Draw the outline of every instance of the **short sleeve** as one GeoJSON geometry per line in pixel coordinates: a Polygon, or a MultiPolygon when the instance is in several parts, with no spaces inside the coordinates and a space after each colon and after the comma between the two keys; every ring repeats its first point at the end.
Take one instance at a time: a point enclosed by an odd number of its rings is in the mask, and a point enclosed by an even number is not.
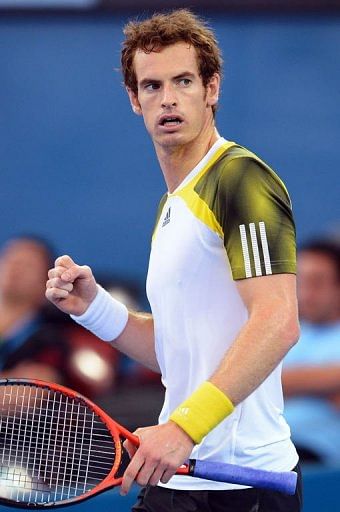
{"type": "Polygon", "coordinates": [[[216,213],[224,234],[224,242],[231,268],[232,274],[235,280],[265,275],[296,272],[296,243],[295,228],[289,195],[284,185],[278,176],[267,166],[261,161],[251,157],[240,157],[229,160],[225,165],[218,182],[216,202],[216,213]]]}

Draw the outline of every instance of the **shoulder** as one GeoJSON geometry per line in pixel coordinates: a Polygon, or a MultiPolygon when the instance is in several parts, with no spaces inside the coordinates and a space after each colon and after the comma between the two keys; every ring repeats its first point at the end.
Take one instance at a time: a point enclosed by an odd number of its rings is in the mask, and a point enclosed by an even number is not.
{"type": "Polygon", "coordinates": [[[291,212],[291,201],[287,190],[283,182],[274,170],[257,155],[241,145],[235,144],[226,149],[196,184],[195,191],[208,205],[214,212],[220,223],[224,222],[227,212],[243,212],[242,216],[254,213],[254,208],[259,210],[258,213],[262,215],[264,209],[279,209],[291,212]]]}
{"type": "Polygon", "coordinates": [[[218,171],[219,177],[218,185],[219,191],[223,194],[233,195],[235,192],[240,193],[255,195],[261,191],[280,196],[284,200],[290,205],[290,198],[285,184],[273,168],[269,165],[257,155],[246,148],[239,145],[234,145],[226,154],[222,156],[218,171]]]}
{"type": "Polygon", "coordinates": [[[248,186],[253,189],[261,183],[281,194],[290,202],[289,195],[286,187],[282,180],[274,170],[263,160],[257,155],[248,149],[236,143],[223,152],[210,168],[208,172],[204,174],[196,185],[195,189],[199,194],[203,191],[209,190],[215,194],[219,192],[233,194],[235,190],[248,186]]]}

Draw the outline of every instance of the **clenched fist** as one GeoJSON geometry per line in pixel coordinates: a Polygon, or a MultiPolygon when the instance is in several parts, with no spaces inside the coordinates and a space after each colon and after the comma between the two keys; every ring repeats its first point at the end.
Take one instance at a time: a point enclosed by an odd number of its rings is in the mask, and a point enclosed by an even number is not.
{"type": "Polygon", "coordinates": [[[48,280],[46,284],[46,298],[62,311],[68,314],[81,315],[85,312],[97,294],[97,285],[90,267],[77,265],[67,254],[56,259],[54,268],[50,269],[48,273],[48,280]]]}

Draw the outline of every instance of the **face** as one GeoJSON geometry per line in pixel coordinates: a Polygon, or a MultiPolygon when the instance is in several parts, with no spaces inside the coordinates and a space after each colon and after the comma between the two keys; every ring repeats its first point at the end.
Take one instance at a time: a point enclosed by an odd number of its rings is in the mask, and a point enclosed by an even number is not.
{"type": "Polygon", "coordinates": [[[137,95],[130,90],[128,92],[134,112],[143,116],[146,127],[155,145],[164,148],[180,146],[199,140],[202,135],[213,128],[213,119],[212,106],[218,102],[219,85],[220,81],[218,74],[214,76],[205,88],[199,73],[196,49],[185,42],[180,42],[164,48],[157,52],[145,53],[141,50],[137,51],[134,60],[134,65],[137,79],[138,91],[137,95]]]}
{"type": "Polygon", "coordinates": [[[44,301],[45,285],[47,277],[48,265],[47,257],[42,247],[33,241],[27,240],[14,240],[7,244],[0,255],[0,292],[3,298],[18,303],[30,303],[33,305],[39,305],[44,301]]]}
{"type": "Polygon", "coordinates": [[[337,320],[340,316],[340,283],[337,276],[335,264],[331,258],[324,254],[305,251],[302,251],[298,258],[298,297],[300,314],[301,318],[312,323],[329,323],[337,320]]]}

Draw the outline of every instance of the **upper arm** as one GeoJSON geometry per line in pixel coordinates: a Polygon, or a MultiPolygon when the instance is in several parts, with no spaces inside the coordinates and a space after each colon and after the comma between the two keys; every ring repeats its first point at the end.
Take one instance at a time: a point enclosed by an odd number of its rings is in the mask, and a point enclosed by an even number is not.
{"type": "Polygon", "coordinates": [[[296,292],[296,276],[293,274],[275,274],[277,275],[264,276],[251,279],[240,280],[236,282],[237,288],[242,299],[248,311],[250,318],[260,322],[266,322],[271,325],[273,330],[281,333],[281,338],[286,339],[289,343],[294,342],[298,339],[299,331],[298,312],[296,292]]]}
{"type": "Polygon", "coordinates": [[[283,326],[290,329],[294,336],[298,329],[296,289],[296,245],[295,228],[290,199],[285,186],[278,176],[263,162],[250,152],[231,160],[225,166],[219,180],[216,205],[216,213],[224,233],[224,242],[233,278],[250,317],[256,318],[267,322],[269,314],[278,327],[283,326]]]}
{"type": "Polygon", "coordinates": [[[255,309],[271,308],[280,309],[285,308],[297,313],[296,286],[296,276],[293,274],[275,274],[277,275],[264,276],[256,278],[240,280],[236,281],[236,285],[239,293],[250,315],[255,309]]]}

